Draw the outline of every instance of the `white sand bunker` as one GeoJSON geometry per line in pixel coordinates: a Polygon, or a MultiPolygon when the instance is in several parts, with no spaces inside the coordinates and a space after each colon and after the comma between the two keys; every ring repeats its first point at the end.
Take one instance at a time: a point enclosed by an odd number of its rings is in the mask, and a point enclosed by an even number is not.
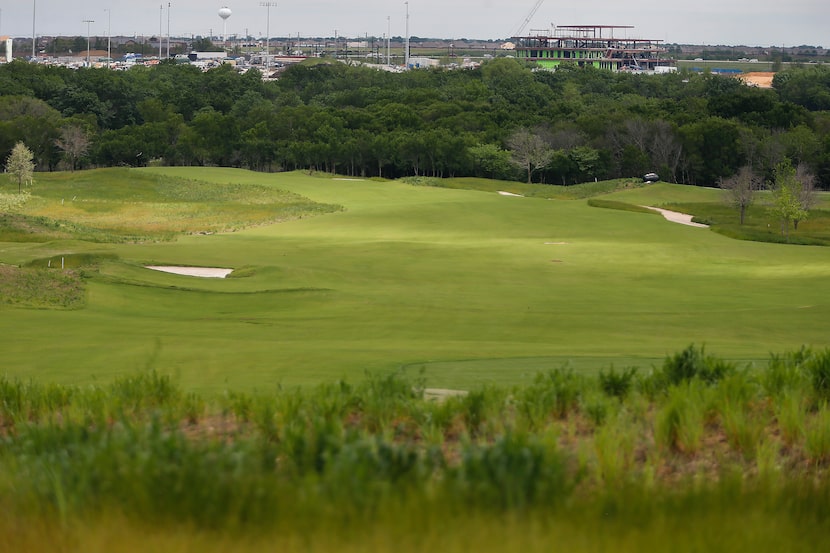
{"type": "Polygon", "coordinates": [[[523,195],[509,192],[507,191],[498,191],[498,194],[504,196],[520,197],[524,197],[523,195]]]}
{"type": "Polygon", "coordinates": [[[700,228],[709,228],[709,225],[698,223],[692,221],[693,217],[692,215],[682,213],[650,206],[640,206],[659,212],[666,220],[677,223],[700,228]]]}
{"type": "Polygon", "coordinates": [[[234,269],[222,268],[198,267],[170,266],[145,266],[148,269],[180,275],[204,278],[226,278],[234,269]]]}

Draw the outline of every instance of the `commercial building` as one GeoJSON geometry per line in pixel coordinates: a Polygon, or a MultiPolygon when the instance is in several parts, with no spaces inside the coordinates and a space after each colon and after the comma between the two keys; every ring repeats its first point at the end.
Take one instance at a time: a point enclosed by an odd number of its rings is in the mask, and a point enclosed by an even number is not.
{"type": "Polygon", "coordinates": [[[517,58],[535,62],[541,67],[553,69],[564,63],[615,71],[631,71],[668,72],[673,70],[675,62],[666,56],[666,51],[660,40],[622,37],[619,35],[626,35],[631,26],[594,25],[580,25],[576,26],[557,26],[552,32],[538,31],[528,36],[513,37],[517,58]]]}

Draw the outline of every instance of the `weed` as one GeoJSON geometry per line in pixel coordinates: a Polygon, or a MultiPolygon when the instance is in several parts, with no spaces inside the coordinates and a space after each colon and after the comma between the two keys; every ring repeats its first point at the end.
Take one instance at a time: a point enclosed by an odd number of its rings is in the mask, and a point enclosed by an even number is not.
{"type": "Polygon", "coordinates": [[[771,354],[767,367],[761,377],[761,382],[767,393],[772,396],[777,396],[789,390],[795,389],[804,383],[806,372],[804,368],[805,363],[812,357],[812,350],[802,345],[800,350],[793,352],[788,352],[781,355],[771,354]]]}
{"type": "Polygon", "coordinates": [[[826,400],[830,399],[830,348],[810,356],[804,363],[804,368],[810,377],[814,391],[820,400],[826,400]]]}
{"type": "Polygon", "coordinates": [[[814,463],[820,465],[824,465],[830,462],[830,406],[826,403],[822,403],[818,410],[806,426],[805,431],[805,450],[808,458],[814,463]]]}
{"type": "Polygon", "coordinates": [[[704,431],[704,401],[700,387],[692,383],[687,383],[669,388],[666,402],[656,416],[655,441],[661,446],[669,450],[690,454],[696,452],[700,447],[704,431]]]}
{"type": "Polygon", "coordinates": [[[800,391],[792,390],[781,396],[776,405],[775,410],[775,415],[781,434],[783,442],[788,446],[792,446],[801,440],[805,427],[806,415],[804,402],[805,400],[804,396],[800,391]]]}

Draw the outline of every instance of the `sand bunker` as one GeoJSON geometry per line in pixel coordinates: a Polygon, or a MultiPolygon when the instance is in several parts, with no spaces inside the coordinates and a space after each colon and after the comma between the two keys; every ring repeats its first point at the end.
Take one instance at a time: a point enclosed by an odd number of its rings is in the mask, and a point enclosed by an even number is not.
{"type": "Polygon", "coordinates": [[[659,208],[650,206],[641,206],[658,212],[663,215],[665,219],[669,221],[690,226],[702,228],[709,228],[709,225],[698,223],[692,221],[693,217],[694,216],[682,213],[659,208]]]}
{"type": "Polygon", "coordinates": [[[503,196],[522,197],[524,197],[520,194],[518,194],[505,191],[498,191],[498,194],[503,196]]]}
{"type": "Polygon", "coordinates": [[[187,276],[206,278],[226,278],[234,269],[222,268],[196,267],[170,266],[146,266],[147,269],[187,276]]]}

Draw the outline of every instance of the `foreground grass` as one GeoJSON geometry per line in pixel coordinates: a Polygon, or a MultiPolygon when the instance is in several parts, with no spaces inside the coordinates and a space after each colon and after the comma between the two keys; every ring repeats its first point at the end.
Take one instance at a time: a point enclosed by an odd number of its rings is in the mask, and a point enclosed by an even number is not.
{"type": "Polygon", "coordinates": [[[830,458],[830,350],[803,350],[772,356],[763,370],[754,374],[691,345],[648,372],[606,367],[597,378],[586,378],[562,368],[538,373],[529,387],[485,387],[439,401],[426,400],[424,378],[397,373],[369,375],[356,385],[340,382],[307,389],[204,397],[184,391],[169,377],[149,369],[121,378],[107,386],[70,387],[0,379],[0,504],[9,515],[0,522],[0,543],[7,550],[46,550],[60,542],[69,551],[134,551],[149,527],[152,542],[168,550],[257,551],[272,548],[314,551],[459,550],[549,550],[552,541],[578,551],[640,551],[647,547],[724,551],[753,547],[760,551],[811,550],[830,526],[830,487],[826,479],[830,458]]]}

